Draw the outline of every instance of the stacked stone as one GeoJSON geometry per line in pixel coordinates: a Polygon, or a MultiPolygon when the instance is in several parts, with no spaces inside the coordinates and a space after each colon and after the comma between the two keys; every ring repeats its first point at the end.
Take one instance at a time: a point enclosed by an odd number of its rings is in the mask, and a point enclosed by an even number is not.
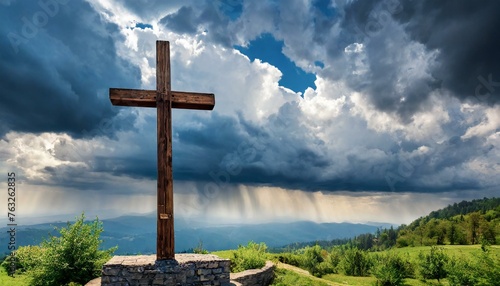
{"type": "Polygon", "coordinates": [[[232,282],[236,282],[244,286],[265,286],[270,285],[274,278],[274,273],[275,265],[271,261],[267,261],[265,266],[260,269],[252,269],[237,273],[231,273],[230,277],[232,282]]]}
{"type": "Polygon", "coordinates": [[[220,258],[214,255],[182,254],[176,254],[175,260],[166,260],[156,261],[155,255],[141,256],[115,256],[103,266],[101,286],[117,286],[148,285],[156,286],[165,285],[177,285],[181,286],[200,285],[230,285],[229,281],[230,275],[230,260],[220,258]]]}

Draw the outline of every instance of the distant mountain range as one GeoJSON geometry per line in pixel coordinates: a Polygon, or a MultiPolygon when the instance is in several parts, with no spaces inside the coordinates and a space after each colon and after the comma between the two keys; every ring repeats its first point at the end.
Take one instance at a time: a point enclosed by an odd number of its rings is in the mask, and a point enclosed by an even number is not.
{"type": "MultiPolygon", "coordinates": [[[[201,241],[204,249],[211,251],[237,248],[238,244],[246,244],[250,241],[264,242],[270,247],[277,247],[296,242],[302,242],[320,240],[329,240],[341,238],[350,238],[362,234],[375,232],[378,227],[387,227],[391,225],[382,223],[372,225],[364,224],[342,223],[318,223],[306,221],[285,223],[248,224],[217,226],[207,226],[199,222],[177,219],[175,223],[175,235],[176,251],[180,252],[189,250],[198,246],[201,241]]],[[[104,248],[118,246],[117,254],[143,254],[156,253],[156,214],[137,216],[124,216],[116,218],[103,220],[104,231],[101,236],[104,248]]],[[[67,223],[56,222],[17,227],[16,241],[18,246],[29,245],[36,245],[49,236],[59,234],[53,227],[65,227],[67,223]]],[[[9,237],[7,232],[8,228],[0,228],[0,245],[7,245],[9,237]]]]}

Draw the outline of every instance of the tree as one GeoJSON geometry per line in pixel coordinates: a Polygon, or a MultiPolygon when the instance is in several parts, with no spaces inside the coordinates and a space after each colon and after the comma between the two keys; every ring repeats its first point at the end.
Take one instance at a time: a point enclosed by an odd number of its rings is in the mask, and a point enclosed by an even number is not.
{"type": "Polygon", "coordinates": [[[423,244],[424,246],[423,241],[425,229],[425,223],[423,219],[422,218],[419,222],[418,228],[418,232],[420,236],[420,243],[421,247],[423,244]]]}
{"type": "Polygon", "coordinates": [[[443,220],[440,220],[437,225],[436,228],[436,244],[439,245],[444,245],[445,239],[447,235],[447,221],[443,220]]]}
{"type": "Polygon", "coordinates": [[[89,223],[84,222],[85,217],[83,212],[81,216],[76,218],[76,222],[73,224],[68,223],[66,228],[61,228],[59,237],[53,236],[41,243],[41,256],[37,265],[29,272],[33,278],[31,284],[35,286],[66,285],[73,283],[85,284],[92,279],[99,276],[101,272],[103,264],[109,259],[116,249],[116,247],[106,250],[99,250],[99,246],[103,242],[99,239],[103,229],[102,223],[96,218],[93,222],[89,223]]]}
{"type": "Polygon", "coordinates": [[[366,251],[363,251],[356,248],[352,248],[345,251],[344,256],[340,262],[339,266],[343,273],[348,276],[367,276],[372,265],[372,263],[366,251]]]}
{"type": "Polygon", "coordinates": [[[408,277],[413,274],[412,271],[411,265],[408,259],[403,259],[401,256],[394,252],[386,252],[376,256],[376,260],[373,267],[371,272],[377,279],[377,285],[390,286],[404,285],[404,278],[408,277]]]}
{"type": "Polygon", "coordinates": [[[481,216],[479,212],[474,212],[469,214],[469,231],[471,244],[476,244],[479,242],[478,239],[478,232],[480,224],[481,216]]]}
{"type": "Polygon", "coordinates": [[[435,279],[439,280],[446,277],[447,273],[446,269],[446,265],[448,261],[448,256],[444,253],[444,248],[440,248],[435,246],[432,246],[429,254],[425,254],[422,252],[419,253],[418,259],[419,271],[422,278],[427,279],[435,279]]]}
{"type": "Polygon", "coordinates": [[[487,243],[491,244],[495,244],[496,242],[496,237],[495,226],[493,222],[489,222],[485,220],[482,220],[480,224],[481,239],[486,241],[487,243]]]}
{"type": "Polygon", "coordinates": [[[448,238],[451,245],[454,245],[457,240],[457,231],[456,227],[455,222],[451,222],[450,227],[448,234],[448,238]]]}
{"type": "Polygon", "coordinates": [[[303,257],[303,261],[302,263],[304,268],[308,270],[311,274],[315,276],[320,277],[328,272],[334,273],[333,265],[328,270],[324,263],[325,259],[324,256],[328,256],[328,253],[323,253],[322,248],[318,245],[316,245],[312,247],[306,247],[304,251],[303,257]]]}

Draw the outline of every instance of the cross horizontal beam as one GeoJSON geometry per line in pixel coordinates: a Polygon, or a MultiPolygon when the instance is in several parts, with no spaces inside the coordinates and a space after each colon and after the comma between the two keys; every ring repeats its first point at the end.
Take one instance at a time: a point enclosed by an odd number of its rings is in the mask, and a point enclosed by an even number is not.
{"type": "MultiPolygon", "coordinates": [[[[109,91],[110,99],[113,105],[120,106],[152,107],[156,107],[156,90],[123,89],[115,88],[110,88],[109,91]]],[[[172,108],[206,110],[213,110],[215,103],[215,98],[214,94],[208,93],[182,92],[176,91],[171,91],[172,101],[172,108]]]]}

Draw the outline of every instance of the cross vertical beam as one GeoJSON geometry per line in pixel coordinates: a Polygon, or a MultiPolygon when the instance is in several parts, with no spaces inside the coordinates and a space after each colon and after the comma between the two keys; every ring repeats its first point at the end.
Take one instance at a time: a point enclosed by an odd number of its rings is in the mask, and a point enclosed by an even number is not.
{"type": "Polygon", "coordinates": [[[175,246],[174,231],[173,202],[173,186],[172,163],[172,134],[171,119],[172,107],[171,84],[170,59],[170,53],[169,42],[163,41],[156,41],[157,56],[156,60],[157,68],[156,74],[157,84],[156,96],[157,118],[158,169],[157,192],[157,260],[170,259],[174,259],[175,255],[174,244],[175,246]]]}

